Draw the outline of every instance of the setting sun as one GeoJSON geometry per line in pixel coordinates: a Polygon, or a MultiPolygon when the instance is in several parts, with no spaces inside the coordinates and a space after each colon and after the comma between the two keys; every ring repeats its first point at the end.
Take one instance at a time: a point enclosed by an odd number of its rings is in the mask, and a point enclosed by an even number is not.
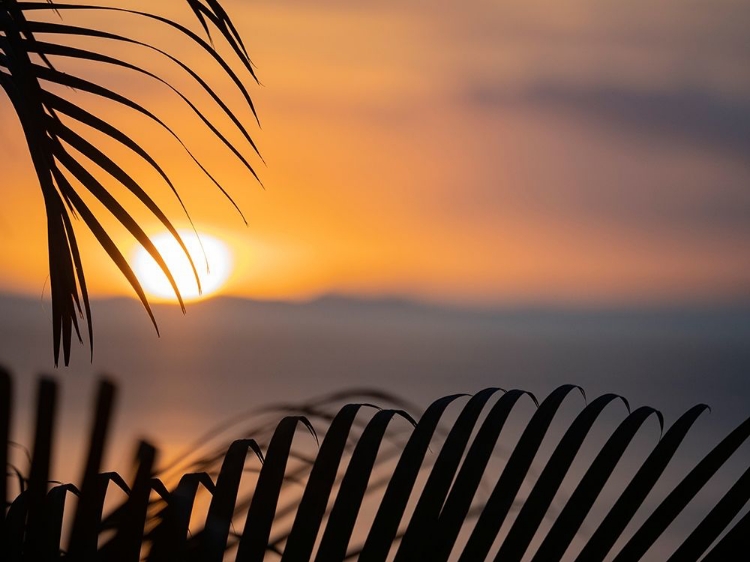
{"type": "MultiPolygon", "coordinates": [[[[216,238],[203,233],[196,234],[189,231],[181,231],[180,235],[185,244],[196,267],[200,279],[202,292],[199,292],[192,268],[180,245],[168,232],[151,237],[152,241],[170,269],[179,288],[184,300],[196,300],[210,296],[215,293],[224,285],[232,269],[232,257],[226,244],[216,238]]],[[[134,257],[134,270],[146,293],[155,300],[177,301],[176,296],[165,275],[156,262],[143,247],[138,247],[134,257]]]]}

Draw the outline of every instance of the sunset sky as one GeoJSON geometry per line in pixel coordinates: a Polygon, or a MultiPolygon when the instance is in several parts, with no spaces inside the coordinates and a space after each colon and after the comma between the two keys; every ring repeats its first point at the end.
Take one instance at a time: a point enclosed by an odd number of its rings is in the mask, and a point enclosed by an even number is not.
{"type": "MultiPolygon", "coordinates": [[[[156,169],[115,141],[57,111],[55,116],[108,155],[145,189],[184,237],[204,281],[205,296],[235,297],[189,303],[183,316],[153,261],[97,198],[71,177],[80,161],[137,220],[174,269],[187,301],[194,299],[191,270],[160,222],[127,190],[61,138],[73,159],[60,163],[84,201],[94,212],[137,273],[153,307],[141,306],[132,287],[80,218],[73,221],[91,299],[91,315],[79,321],[81,345],[76,345],[69,285],[55,276],[55,303],[51,305],[45,203],[17,114],[0,87],[0,365],[13,373],[14,434],[18,457],[39,444],[31,425],[38,373],[52,373],[61,381],[52,477],[64,482],[77,478],[96,381],[103,374],[123,389],[107,469],[123,471],[132,463],[131,444],[145,438],[159,447],[166,461],[212,448],[227,436],[261,439],[247,426],[261,419],[242,414],[303,400],[314,422],[318,397],[348,389],[373,389],[375,393],[335,400],[386,405],[377,393],[399,397],[394,413],[415,413],[442,395],[456,400],[434,432],[436,439],[468,420],[500,420],[499,393],[464,420],[458,404],[480,389],[526,389],[525,412],[560,385],[579,384],[552,419],[546,405],[528,418],[509,416],[489,468],[500,468],[516,440],[531,436],[540,446],[516,499],[536,497],[531,487],[551,452],[599,415],[597,395],[628,397],[624,405],[609,406],[583,443],[571,473],[561,483],[534,541],[567,516],[567,499],[583,473],[627,441],[627,454],[603,488],[604,498],[616,497],[647,457],[676,419],[697,403],[713,408],[699,418],[643,507],[650,510],[723,437],[747,418],[750,393],[750,0],[220,0],[245,41],[259,84],[215,28],[214,46],[248,87],[259,121],[230,77],[209,54],[168,25],[119,11],[51,10],[47,0],[34,0],[46,10],[25,12],[30,20],[86,26],[133,39],[130,43],[37,33],[36,40],[63,43],[127,61],[132,69],[50,55],[54,68],[110,88],[159,116],[190,149],[145,115],[84,91],[44,82],[49,91],[91,112],[137,142],[166,170],[192,219],[156,169]],[[257,178],[211,132],[175,89],[193,102],[249,161],[257,178]],[[259,154],[189,71],[204,78],[251,133],[259,154]],[[190,157],[191,153],[214,175],[241,213],[190,157]],[[627,435],[646,411],[649,418],[633,441],[627,435]],[[605,426],[619,436],[604,446],[605,426]],[[187,72],[159,50],[184,61],[187,72]]],[[[750,465],[750,443],[745,443],[649,551],[659,560],[686,536],[750,465]]],[[[54,0],[155,12],[205,36],[187,0],[54,0]]],[[[575,550],[604,517],[601,502],[583,518],[575,550]]],[[[646,518],[641,509],[617,544],[646,518]]],[[[369,525],[374,511],[364,508],[357,525],[369,525]]],[[[0,67],[13,68],[11,55],[2,55],[0,67]]],[[[383,448],[379,459],[396,466],[383,448]]]]}
{"type": "MultiPolygon", "coordinates": [[[[100,27],[154,39],[210,78],[252,132],[267,165],[252,157],[265,190],[212,139],[169,89],[126,72],[93,65],[65,67],[146,102],[183,134],[190,147],[209,164],[246,215],[249,226],[167,137],[140,119],[80,93],[64,93],[138,137],[162,161],[178,187],[199,230],[226,242],[234,256],[234,270],[221,293],[252,298],[303,299],[326,293],[405,296],[433,301],[487,305],[525,303],[610,303],[734,301],[750,298],[750,35],[750,4],[739,0],[646,2],[487,0],[413,2],[369,1],[231,0],[225,4],[243,36],[263,86],[248,83],[261,120],[260,131],[230,83],[198,51],[127,16],[96,19],[100,27]]],[[[0,160],[4,196],[0,214],[0,292],[38,296],[49,291],[43,204],[19,126],[6,97],[0,103],[0,160]]],[[[86,274],[95,296],[131,295],[133,291],[80,223],[86,274]]],[[[112,52],[161,73],[208,108],[212,106],[181,72],[139,49],[119,47],[112,52]]],[[[142,164],[120,152],[180,229],[190,227],[165,185],[142,164]]],[[[189,11],[176,1],[169,12],[199,31],[189,11]]],[[[133,257],[136,245],[125,233],[114,231],[124,253],[133,257]]],[[[159,234],[159,224],[146,221],[148,233],[159,234]]],[[[65,14],[65,22],[95,21],[65,14]]],[[[232,135],[246,155],[253,152],[232,135]]]]}

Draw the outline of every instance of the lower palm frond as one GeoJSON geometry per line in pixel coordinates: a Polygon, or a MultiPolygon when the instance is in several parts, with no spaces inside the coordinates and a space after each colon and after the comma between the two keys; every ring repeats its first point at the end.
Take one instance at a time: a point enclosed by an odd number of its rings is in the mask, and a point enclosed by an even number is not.
{"type": "MultiPolygon", "coordinates": [[[[2,521],[0,552],[5,560],[66,558],[71,560],[174,561],[270,560],[331,562],[336,560],[533,561],[727,560],[745,558],[750,517],[745,510],[750,496],[750,468],[743,466],[735,482],[720,482],[721,496],[696,508],[693,500],[710,485],[715,489],[718,470],[748,462],[738,451],[750,435],[750,418],[737,427],[681,477],[667,476],[687,435],[707,406],[695,405],[665,430],[660,412],[645,406],[632,411],[623,398],[609,393],[588,402],[568,424],[559,410],[580,389],[571,385],[560,387],[539,403],[529,392],[491,388],[470,396],[449,396],[436,401],[414,419],[397,399],[378,393],[355,392],[299,405],[287,405],[252,416],[244,431],[248,438],[217,445],[218,434],[210,432],[191,448],[198,458],[183,458],[157,471],[156,450],[143,442],[138,449],[136,473],[131,488],[115,473],[98,474],[113,397],[112,384],[102,383],[90,443],[90,452],[80,487],[48,483],[55,400],[55,383],[43,380],[39,394],[39,414],[30,471],[2,521]],[[653,548],[687,507],[704,511],[689,533],[681,537],[670,536],[671,556],[653,548]],[[651,418],[657,421],[663,433],[641,461],[631,445],[651,418]],[[67,494],[79,496],[68,543],[61,541],[67,494]],[[601,416],[618,403],[625,405],[623,419],[613,428],[601,416]],[[104,514],[106,494],[125,493],[128,499],[110,513],[104,514]],[[297,438],[298,428],[313,437],[297,438]],[[371,406],[372,401],[390,406],[384,409],[371,406]]],[[[10,418],[10,379],[5,372],[0,379],[0,431],[6,434],[10,418]]],[[[237,425],[220,428],[235,433],[237,425]]]]}
{"type": "Polygon", "coordinates": [[[12,103],[22,128],[44,199],[47,221],[50,282],[52,298],[54,358],[57,365],[61,348],[67,366],[73,333],[81,340],[80,318],[85,319],[93,354],[93,336],[90,306],[83,265],[71,217],[81,219],[135,290],[155,326],[157,326],[147,298],[128,263],[90,202],[95,201],[147,250],[165,274],[184,310],[181,293],[165,262],[130,210],[113,195],[114,187],[124,188],[176,239],[191,264],[199,290],[200,282],[194,262],[173,224],[130,169],[117,163],[111,151],[89,138],[101,135],[135,156],[156,172],[176,197],[189,220],[190,218],[173,182],[160,163],[143,146],[142,140],[130,136],[80,104],[81,93],[105,100],[147,120],[173,138],[202,173],[239,209],[226,190],[160,114],[104,85],[79,76],[66,66],[89,61],[120,71],[134,73],[167,87],[184,104],[184,110],[196,116],[217,143],[225,147],[255,179],[257,174],[245,156],[246,149],[238,148],[213,122],[206,109],[192,99],[194,93],[177,88],[160,75],[126,59],[121,48],[114,57],[101,49],[91,50],[67,43],[82,38],[114,46],[134,45],[148,50],[188,75],[198,93],[208,94],[218,114],[228,119],[252,153],[258,149],[240,118],[222,99],[210,82],[173,52],[180,46],[161,46],[102,29],[60,21],[44,21],[50,15],[98,14],[101,18],[130,16],[170,29],[205,54],[230,79],[256,120],[255,110],[244,82],[215,48],[210,30],[217,30],[247,74],[255,80],[251,62],[234,25],[217,0],[187,0],[186,13],[196,18],[207,40],[180,23],[153,13],[110,6],[0,0],[0,84],[12,103]],[[67,97],[54,91],[66,87],[67,97]]]}

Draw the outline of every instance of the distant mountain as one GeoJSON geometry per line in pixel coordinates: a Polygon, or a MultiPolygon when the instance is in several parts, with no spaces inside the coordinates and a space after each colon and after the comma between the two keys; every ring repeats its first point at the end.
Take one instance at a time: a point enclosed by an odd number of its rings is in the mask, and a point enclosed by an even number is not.
{"type": "MultiPolygon", "coordinates": [[[[712,435],[724,434],[750,414],[750,306],[715,306],[588,309],[542,307],[479,309],[434,305],[399,299],[364,299],[334,296],[298,303],[219,298],[189,304],[186,316],[172,304],[154,306],[162,337],[157,337],[139,302],[127,298],[93,301],[95,340],[93,362],[87,346],[74,345],[71,367],[53,370],[50,304],[39,300],[0,295],[0,362],[15,373],[17,404],[26,405],[16,416],[27,421],[37,374],[55,372],[62,383],[64,419],[60,430],[74,439],[84,424],[95,379],[105,372],[120,382],[123,437],[128,443],[143,433],[177,444],[232,415],[274,402],[304,399],[356,386],[385,389],[423,406],[442,395],[475,392],[485,387],[523,388],[544,396],[561,383],[579,383],[590,397],[607,392],[620,393],[634,405],[647,404],[661,409],[670,422],[695,403],[709,403],[715,411],[700,423],[712,426],[712,435]]],[[[119,459],[120,467],[130,459],[119,459]]]]}
{"type": "MultiPolygon", "coordinates": [[[[349,326],[356,324],[373,326],[420,326],[424,328],[453,325],[489,330],[495,329],[555,333],[587,331],[642,332],[669,334],[699,333],[705,336],[736,339],[750,336],[750,303],[722,303],[717,305],[576,307],[562,306],[465,307],[421,302],[396,297],[366,298],[336,295],[326,295],[310,301],[268,301],[229,297],[221,297],[188,303],[185,318],[176,306],[169,304],[153,304],[153,310],[163,334],[174,328],[182,331],[178,324],[241,326],[263,324],[264,322],[290,324],[298,323],[349,326]]],[[[46,300],[0,294],[0,313],[4,321],[0,330],[32,330],[47,329],[51,315],[51,304],[46,300]]],[[[153,331],[148,318],[139,302],[133,299],[122,298],[94,299],[92,305],[95,327],[103,326],[153,331]]]]}

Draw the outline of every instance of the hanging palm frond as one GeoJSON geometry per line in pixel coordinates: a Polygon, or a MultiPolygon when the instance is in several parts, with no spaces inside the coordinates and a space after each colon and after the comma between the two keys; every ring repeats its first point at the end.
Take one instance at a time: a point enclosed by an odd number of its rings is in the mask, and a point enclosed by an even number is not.
{"type": "MultiPolygon", "coordinates": [[[[417,421],[401,408],[404,404],[382,393],[353,392],[297,406],[286,405],[255,418],[244,439],[233,441],[223,452],[156,471],[156,449],[141,443],[132,487],[114,473],[98,474],[114,392],[110,383],[101,386],[81,488],[48,484],[56,385],[47,379],[39,386],[37,427],[29,476],[0,523],[0,555],[4,561],[53,559],[137,562],[144,556],[150,561],[260,561],[265,560],[333,562],[347,560],[501,561],[616,560],[724,561],[746,559],[750,526],[750,466],[738,450],[750,438],[750,418],[742,423],[681,477],[667,476],[687,435],[707,406],[695,405],[665,430],[661,413],[646,406],[631,411],[626,400],[610,393],[588,402],[570,423],[561,420],[560,407],[581,389],[572,385],[561,386],[540,403],[528,392],[490,388],[470,397],[452,395],[433,402],[417,421]],[[652,548],[688,505],[702,518],[686,536],[672,529],[667,545],[673,549],[671,557],[652,548]],[[655,446],[638,461],[643,448],[628,448],[653,418],[663,431],[655,446]],[[66,508],[65,496],[78,495],[70,539],[65,544],[60,530],[66,508]],[[108,488],[128,499],[108,515],[103,514],[108,488]],[[623,420],[613,428],[600,415],[620,402],[623,420]],[[730,465],[742,471],[736,482],[717,481],[716,473],[730,465]],[[604,488],[624,463],[630,468],[617,474],[618,486],[604,488]],[[198,508],[200,494],[208,495],[208,505],[198,508]],[[373,400],[392,406],[382,410],[368,403],[373,400]],[[300,427],[313,438],[295,438],[300,427]],[[585,521],[592,509],[602,516],[585,521]],[[705,499],[708,486],[714,499],[705,499]],[[700,504],[692,501],[704,491],[700,504]]],[[[0,370],[0,431],[7,431],[10,418],[10,378],[0,370]]]]}
{"type": "Polygon", "coordinates": [[[160,114],[104,85],[63,70],[72,62],[88,61],[104,64],[111,68],[136,73],[169,88],[183,102],[185,110],[197,116],[218,143],[223,146],[257,179],[256,171],[241,151],[213,124],[199,104],[162,77],[125,58],[66,44],[70,40],[85,38],[104,41],[115,46],[134,45],[151,51],[188,75],[198,91],[207,94],[257,155],[257,148],[245,126],[205,78],[186,61],[155,44],[90,26],[71,24],[61,16],[94,13],[102,18],[131,16],[172,30],[210,56],[214,64],[230,78],[257,121],[256,111],[242,79],[214,47],[211,30],[217,30],[251,78],[256,79],[250,59],[240,37],[226,12],[216,0],[187,0],[186,12],[197,20],[207,40],[180,23],[153,13],[110,6],[0,0],[0,84],[12,103],[23,130],[44,199],[47,223],[50,282],[52,301],[54,358],[57,365],[61,348],[66,366],[69,361],[73,331],[82,342],[79,318],[86,320],[90,347],[93,354],[92,316],[83,265],[71,217],[82,220],[134,289],[158,331],[148,300],[132,269],[86,198],[91,196],[146,249],[166,275],[184,312],[183,299],[169,268],[132,213],[112,194],[115,185],[126,189],[170,232],[187,256],[200,292],[200,282],[194,263],[174,225],[130,171],[117,163],[112,155],[78,129],[102,135],[132,153],[154,170],[172,191],[188,217],[187,211],[172,181],[159,162],[144,149],[141,140],[129,136],[80,104],[80,92],[102,98],[150,121],[156,127],[167,132],[214,185],[239,209],[225,189],[160,114]],[[61,85],[68,88],[68,97],[54,93],[61,85]],[[107,180],[98,179],[103,172],[107,180]],[[60,19],[47,17],[56,14],[60,19]]]}

